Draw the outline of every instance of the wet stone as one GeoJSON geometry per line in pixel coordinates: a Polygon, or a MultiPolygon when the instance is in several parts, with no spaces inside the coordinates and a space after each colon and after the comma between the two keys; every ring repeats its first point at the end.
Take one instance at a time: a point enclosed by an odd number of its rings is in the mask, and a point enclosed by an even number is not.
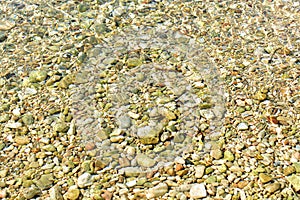
{"type": "Polygon", "coordinates": [[[128,116],[127,115],[119,117],[118,122],[120,128],[123,129],[129,128],[131,125],[131,118],[128,116]]]}
{"type": "Polygon", "coordinates": [[[158,184],[158,185],[154,187],[149,189],[146,194],[147,199],[151,199],[163,196],[165,194],[168,192],[168,185],[165,183],[162,183],[158,184]]]}
{"type": "Polygon", "coordinates": [[[162,126],[163,125],[159,124],[158,125],[154,127],[148,126],[143,127],[139,128],[137,132],[137,136],[138,136],[142,144],[157,144],[159,141],[159,135],[162,131],[162,126]]]}
{"type": "Polygon", "coordinates": [[[136,157],[137,162],[140,166],[147,167],[151,167],[155,165],[156,163],[157,162],[153,159],[152,159],[144,154],[138,154],[136,157]]]}

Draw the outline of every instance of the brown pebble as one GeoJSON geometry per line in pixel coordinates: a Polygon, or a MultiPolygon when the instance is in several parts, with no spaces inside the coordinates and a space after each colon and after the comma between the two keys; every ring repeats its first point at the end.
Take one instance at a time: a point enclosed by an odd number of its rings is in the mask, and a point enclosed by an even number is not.
{"type": "Polygon", "coordinates": [[[101,196],[106,200],[111,200],[112,198],[112,193],[106,190],[105,190],[103,194],[101,196]]]}
{"type": "Polygon", "coordinates": [[[176,164],[175,170],[176,172],[181,170],[185,167],[181,164],[176,164]]]}
{"type": "Polygon", "coordinates": [[[95,149],[96,146],[95,143],[91,142],[88,142],[85,146],[85,148],[87,151],[95,149]]]}

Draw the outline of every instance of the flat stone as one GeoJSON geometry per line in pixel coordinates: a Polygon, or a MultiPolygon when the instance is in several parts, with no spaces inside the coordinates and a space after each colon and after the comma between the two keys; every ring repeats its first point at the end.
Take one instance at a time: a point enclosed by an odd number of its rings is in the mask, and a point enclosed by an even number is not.
{"type": "Polygon", "coordinates": [[[35,186],[31,186],[33,187],[27,188],[23,191],[23,196],[24,194],[25,199],[32,199],[37,196],[39,196],[43,193],[42,192],[38,187],[35,186]]]}
{"type": "Polygon", "coordinates": [[[43,174],[45,175],[41,175],[40,180],[39,178],[36,182],[36,185],[42,190],[50,188],[52,186],[54,178],[52,174],[43,174]]]}
{"type": "Polygon", "coordinates": [[[198,184],[195,184],[191,187],[190,192],[191,199],[192,198],[196,199],[199,198],[203,198],[207,196],[207,192],[204,184],[202,183],[198,184]]]}
{"type": "Polygon", "coordinates": [[[287,166],[287,167],[283,169],[283,172],[285,176],[287,176],[291,174],[296,172],[296,170],[294,166],[287,166]]]}
{"type": "Polygon", "coordinates": [[[19,145],[25,145],[29,143],[30,143],[30,138],[26,136],[16,136],[14,139],[15,142],[19,145]]]}
{"type": "Polygon", "coordinates": [[[272,180],[272,176],[268,174],[264,173],[260,173],[259,176],[259,178],[262,183],[266,183],[271,181],[272,180]]]}
{"type": "Polygon", "coordinates": [[[65,199],[72,200],[76,200],[78,199],[80,194],[80,190],[78,189],[76,185],[71,185],[73,186],[70,186],[68,190],[64,195],[65,199]]]}
{"type": "Polygon", "coordinates": [[[265,189],[268,193],[272,194],[281,188],[281,184],[277,182],[275,183],[273,183],[266,185],[265,189]]]}
{"type": "Polygon", "coordinates": [[[22,123],[18,122],[9,122],[11,123],[7,123],[5,126],[5,127],[13,129],[17,129],[22,127],[22,123]]]}
{"type": "Polygon", "coordinates": [[[288,177],[287,178],[287,179],[292,185],[296,191],[296,192],[300,191],[300,176],[298,175],[292,174],[294,175],[292,175],[288,177]]]}
{"type": "Polygon", "coordinates": [[[84,188],[93,184],[94,180],[91,174],[86,172],[87,173],[84,173],[78,177],[78,179],[77,183],[78,187],[83,188],[84,188]]]}
{"type": "Polygon", "coordinates": [[[138,154],[136,157],[137,162],[140,166],[147,167],[151,167],[155,165],[156,163],[157,162],[153,159],[152,159],[144,154],[138,154]]]}
{"type": "Polygon", "coordinates": [[[137,134],[142,144],[157,144],[159,141],[159,136],[163,129],[162,125],[159,125],[154,127],[150,126],[146,126],[142,127],[137,130],[137,134]]]}
{"type": "Polygon", "coordinates": [[[123,168],[125,175],[125,176],[130,177],[136,177],[142,174],[146,174],[144,173],[146,172],[137,167],[125,167],[127,168],[123,168]]]}
{"type": "Polygon", "coordinates": [[[239,124],[238,123],[237,129],[240,130],[248,130],[249,127],[247,123],[243,122],[239,124]]]}
{"type": "Polygon", "coordinates": [[[146,193],[147,200],[148,199],[156,198],[162,196],[168,192],[168,185],[165,183],[159,183],[158,185],[154,187],[149,189],[146,193]]]}
{"type": "Polygon", "coordinates": [[[47,76],[47,72],[43,70],[38,70],[40,71],[32,71],[29,75],[29,81],[32,83],[40,82],[45,80],[47,76]]]}
{"type": "Polygon", "coordinates": [[[294,168],[295,166],[296,173],[300,173],[300,162],[296,162],[294,163],[293,164],[294,168]]]}
{"type": "Polygon", "coordinates": [[[121,129],[125,129],[130,127],[131,125],[131,118],[129,116],[125,115],[123,116],[122,116],[118,118],[118,124],[121,129]]]}
{"type": "Polygon", "coordinates": [[[49,190],[50,200],[63,200],[63,197],[61,193],[61,189],[60,186],[56,185],[54,186],[49,190]]]}

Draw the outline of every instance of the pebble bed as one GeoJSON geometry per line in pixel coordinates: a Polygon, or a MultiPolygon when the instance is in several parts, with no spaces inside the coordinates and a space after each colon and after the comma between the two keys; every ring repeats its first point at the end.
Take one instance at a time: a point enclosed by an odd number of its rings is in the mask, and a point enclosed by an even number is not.
{"type": "Polygon", "coordinates": [[[0,194],[0,199],[45,199],[49,200],[104,199],[239,199],[243,200],[258,199],[300,199],[300,83],[300,20],[300,3],[287,1],[251,1],[239,3],[235,1],[197,1],[139,0],[131,1],[75,0],[47,1],[37,0],[11,1],[0,1],[0,194]]]}

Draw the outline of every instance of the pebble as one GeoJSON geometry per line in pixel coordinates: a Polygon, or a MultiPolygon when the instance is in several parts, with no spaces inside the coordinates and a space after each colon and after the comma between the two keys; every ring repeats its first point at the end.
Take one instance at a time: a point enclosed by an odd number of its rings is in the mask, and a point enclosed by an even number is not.
{"type": "Polygon", "coordinates": [[[248,130],[249,127],[247,123],[243,122],[241,123],[239,123],[237,127],[238,130],[248,130]]]}
{"type": "Polygon", "coordinates": [[[137,162],[140,166],[147,167],[151,167],[155,165],[156,163],[157,162],[153,159],[152,159],[144,154],[137,154],[136,158],[137,162]]]}
{"type": "Polygon", "coordinates": [[[230,161],[228,162],[234,161],[235,158],[232,152],[228,150],[227,149],[224,153],[224,160],[230,161]]]}
{"type": "Polygon", "coordinates": [[[36,186],[32,186],[29,188],[24,189],[23,194],[26,200],[27,199],[33,199],[33,198],[41,195],[42,193],[42,191],[38,188],[36,186]]]}
{"type": "Polygon", "coordinates": [[[296,192],[300,191],[300,176],[298,175],[293,174],[293,175],[287,177],[287,179],[291,185],[292,185],[296,192]]]}
{"type": "Polygon", "coordinates": [[[203,198],[207,196],[207,192],[204,184],[202,183],[200,184],[196,184],[192,185],[191,189],[190,190],[190,194],[191,198],[197,199],[198,198],[203,198]]]}
{"type": "Polygon", "coordinates": [[[63,200],[63,196],[61,192],[61,187],[57,185],[55,186],[54,186],[49,190],[50,200],[63,200]]]}
{"type": "Polygon", "coordinates": [[[25,145],[30,143],[30,138],[26,136],[16,136],[14,139],[15,142],[19,145],[25,145]]]}
{"type": "Polygon", "coordinates": [[[159,183],[158,185],[152,188],[150,188],[147,192],[146,190],[146,195],[147,199],[151,199],[163,196],[165,194],[168,192],[168,185],[165,183],[159,183]]]}
{"type": "Polygon", "coordinates": [[[77,183],[78,187],[83,188],[84,188],[93,184],[94,180],[93,176],[89,173],[88,174],[87,172],[83,174],[78,177],[77,183]]]}
{"type": "Polygon", "coordinates": [[[262,183],[266,183],[271,181],[273,179],[271,175],[264,173],[260,173],[259,176],[259,178],[262,183]]]}
{"type": "Polygon", "coordinates": [[[159,136],[162,131],[162,127],[160,126],[153,127],[149,126],[144,126],[146,127],[142,127],[137,130],[137,134],[142,144],[157,144],[159,141],[159,136]]]}
{"type": "Polygon", "coordinates": [[[45,80],[47,76],[47,72],[42,70],[38,71],[32,71],[29,75],[29,80],[31,83],[35,83],[40,82],[45,80]]]}
{"type": "Polygon", "coordinates": [[[67,192],[63,195],[65,199],[70,200],[76,200],[78,199],[80,194],[80,190],[78,189],[76,185],[71,185],[73,186],[70,186],[67,192]]]}
{"type": "Polygon", "coordinates": [[[212,150],[211,150],[210,154],[213,158],[217,160],[222,158],[223,156],[223,152],[219,149],[214,149],[212,150]]]}
{"type": "Polygon", "coordinates": [[[287,176],[291,174],[296,172],[296,170],[294,166],[287,166],[287,167],[283,169],[283,172],[285,176],[287,176]]]}
{"type": "Polygon", "coordinates": [[[22,127],[22,123],[18,122],[10,122],[6,124],[5,127],[15,129],[21,128],[22,127]]]}
{"type": "Polygon", "coordinates": [[[272,183],[265,186],[265,189],[268,193],[272,194],[281,188],[281,184],[277,182],[273,183],[272,183]]]}

